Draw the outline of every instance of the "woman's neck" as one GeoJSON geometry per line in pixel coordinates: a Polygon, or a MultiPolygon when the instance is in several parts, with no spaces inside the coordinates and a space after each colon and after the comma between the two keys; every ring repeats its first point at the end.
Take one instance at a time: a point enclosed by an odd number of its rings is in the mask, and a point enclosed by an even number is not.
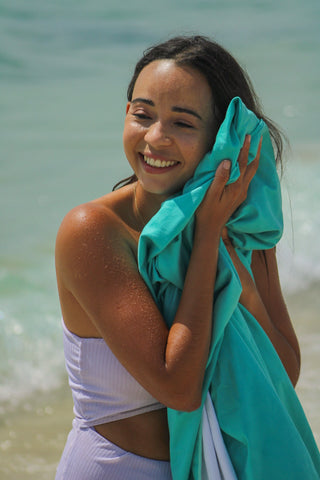
{"type": "Polygon", "coordinates": [[[134,203],[134,208],[136,215],[140,222],[144,224],[143,226],[155,215],[160,208],[162,202],[168,198],[168,195],[163,195],[151,193],[143,189],[143,188],[138,180],[134,185],[133,189],[134,203]]]}

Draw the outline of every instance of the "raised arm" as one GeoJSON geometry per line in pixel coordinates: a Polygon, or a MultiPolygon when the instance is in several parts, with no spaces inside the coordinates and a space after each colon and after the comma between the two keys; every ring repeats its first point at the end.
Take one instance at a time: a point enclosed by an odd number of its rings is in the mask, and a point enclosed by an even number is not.
{"type": "Polygon", "coordinates": [[[133,243],[128,238],[128,233],[117,216],[109,209],[90,203],[69,213],[62,224],[57,237],[56,252],[57,276],[63,314],[67,327],[72,329],[76,316],[79,322],[91,322],[100,336],[104,339],[121,363],[154,397],[167,406],[179,410],[192,410],[200,406],[203,377],[209,348],[211,333],[213,294],[215,281],[219,241],[222,229],[229,217],[245,197],[248,186],[256,170],[258,160],[247,166],[249,143],[247,139],[239,158],[241,174],[237,183],[224,187],[229,177],[228,161],[219,166],[215,179],[197,212],[194,243],[181,300],[173,325],[169,331],[138,270],[133,243]]]}

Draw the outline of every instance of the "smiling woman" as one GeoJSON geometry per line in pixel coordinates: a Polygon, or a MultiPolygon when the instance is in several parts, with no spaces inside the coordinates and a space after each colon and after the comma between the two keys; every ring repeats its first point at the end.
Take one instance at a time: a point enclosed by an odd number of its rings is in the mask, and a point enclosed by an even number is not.
{"type": "MultiPolygon", "coordinates": [[[[260,151],[270,140],[257,138],[246,123],[237,152],[232,169],[229,157],[221,157],[215,169],[209,168],[211,178],[204,196],[192,216],[192,246],[183,277],[183,286],[176,310],[166,316],[152,290],[160,277],[149,288],[138,264],[138,246],[154,220],[160,230],[160,245],[175,217],[167,213],[164,221],[158,224],[155,215],[173,198],[179,198],[180,193],[207,164],[207,155],[221,134],[222,123],[232,98],[238,96],[256,115],[254,123],[263,117],[248,79],[235,60],[220,46],[203,37],[179,37],[149,49],[138,63],[129,87],[123,138],[125,154],[135,174],[121,188],[74,209],[65,216],[58,233],[56,247],[56,270],[63,320],[65,358],[74,400],[75,419],[57,473],[56,479],[172,479],[203,478],[197,459],[197,474],[191,470],[192,459],[179,455],[178,461],[187,474],[180,474],[176,467],[176,449],[184,440],[176,438],[176,430],[168,430],[167,409],[189,412],[203,411],[203,388],[210,347],[215,338],[216,325],[213,319],[220,252],[224,241],[230,257],[229,269],[236,269],[241,288],[233,299],[254,316],[254,324],[261,329],[272,352],[280,357],[288,391],[293,391],[288,376],[295,385],[299,374],[299,347],[281,293],[273,244],[269,244],[267,252],[255,251],[251,256],[255,282],[240,260],[229,238],[226,226],[236,211],[244,205],[259,164],[260,151]]],[[[225,447],[219,427],[215,431],[213,443],[221,446],[215,466],[218,478],[246,478],[246,468],[252,469],[258,463],[251,451],[241,457],[254,459],[247,467],[240,466],[225,447]]],[[[281,135],[267,119],[277,156],[281,157],[281,135]]],[[[283,478],[283,472],[266,470],[262,464],[255,478],[283,478]]],[[[278,179],[274,172],[274,186],[269,202],[278,202],[278,179]]],[[[182,248],[169,261],[181,265],[186,257],[182,248]]],[[[226,147],[234,147],[231,122],[225,142],[226,147]]],[[[269,171],[275,172],[275,162],[272,154],[269,158],[269,171]]],[[[178,214],[184,221],[182,200],[178,214]]],[[[237,392],[229,391],[230,398],[237,397],[237,392]]],[[[214,405],[209,399],[209,407],[214,415],[214,405]]],[[[216,458],[209,447],[209,458],[216,458]]],[[[262,361],[268,365],[268,355],[262,361]]],[[[223,305],[227,312],[229,302],[223,305]]],[[[224,389],[227,385],[215,385],[224,389]]]]}
{"type": "Polygon", "coordinates": [[[172,60],[159,60],[151,63],[144,68],[135,83],[132,100],[128,102],[123,137],[124,149],[129,162],[139,180],[139,184],[146,192],[167,195],[179,191],[185,183],[192,175],[199,162],[212,146],[216,134],[215,120],[211,106],[212,101],[210,88],[204,76],[197,71],[189,67],[179,66],[172,60]]]}

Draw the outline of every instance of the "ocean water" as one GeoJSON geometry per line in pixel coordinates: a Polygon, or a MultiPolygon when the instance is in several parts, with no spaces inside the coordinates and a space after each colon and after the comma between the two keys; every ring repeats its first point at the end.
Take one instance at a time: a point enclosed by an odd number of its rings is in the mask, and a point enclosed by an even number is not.
{"type": "MultiPolygon", "coordinates": [[[[144,48],[171,35],[182,33],[199,33],[211,36],[233,52],[250,74],[267,114],[283,127],[291,142],[283,183],[283,193],[286,231],[279,247],[280,273],[285,294],[295,296],[304,291],[315,292],[311,302],[319,296],[320,266],[320,250],[316,239],[320,234],[320,160],[319,156],[320,94],[320,0],[176,0],[121,2],[106,0],[27,0],[0,0],[0,339],[0,416],[14,410],[31,396],[41,392],[55,391],[65,383],[60,314],[54,271],[54,245],[56,232],[65,213],[74,206],[106,193],[117,181],[130,173],[122,148],[122,128],[124,116],[126,87],[135,63],[144,48]]],[[[318,350],[320,328],[314,315],[308,347],[318,350]]],[[[319,365],[311,364],[313,379],[319,379],[319,365]]],[[[314,395],[320,398],[318,386],[311,385],[314,395]]]]}

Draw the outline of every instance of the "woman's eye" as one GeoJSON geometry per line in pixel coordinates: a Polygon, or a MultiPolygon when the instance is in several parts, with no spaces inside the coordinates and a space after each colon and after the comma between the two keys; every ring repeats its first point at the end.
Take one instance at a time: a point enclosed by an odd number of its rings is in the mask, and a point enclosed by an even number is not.
{"type": "Polygon", "coordinates": [[[184,128],[190,128],[190,129],[194,128],[193,126],[187,123],[180,121],[176,122],[175,122],[177,126],[184,128]]]}
{"type": "Polygon", "coordinates": [[[133,117],[134,115],[135,117],[143,120],[148,119],[149,119],[151,118],[147,115],[143,113],[133,113],[133,117]]]}

